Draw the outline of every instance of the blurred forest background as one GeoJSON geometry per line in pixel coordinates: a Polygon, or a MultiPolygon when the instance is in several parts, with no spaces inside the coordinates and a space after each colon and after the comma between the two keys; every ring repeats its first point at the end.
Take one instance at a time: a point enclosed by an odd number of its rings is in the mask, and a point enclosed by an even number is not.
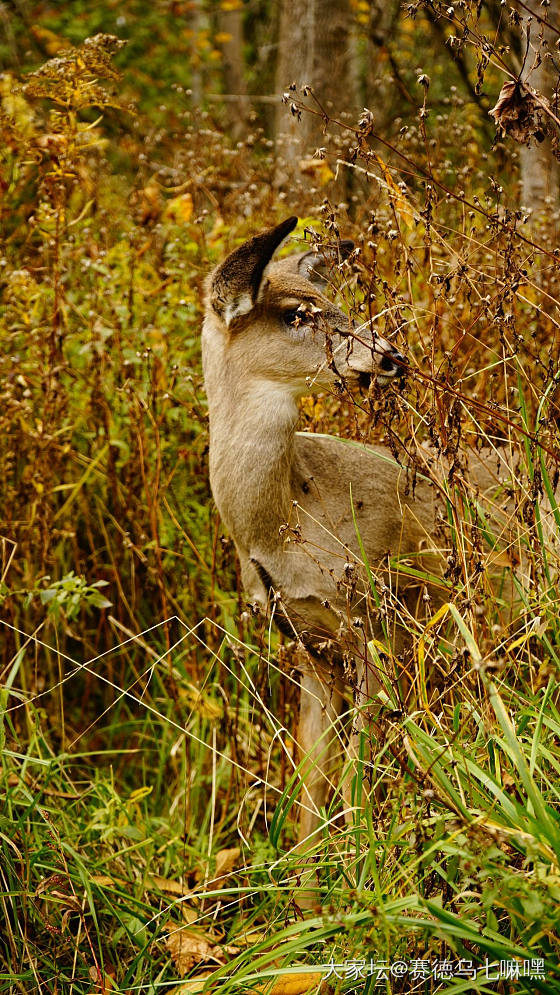
{"type": "MultiPolygon", "coordinates": [[[[281,0],[95,0],[1,0],[0,5],[1,248],[0,433],[1,642],[0,992],[198,992],[202,985],[261,991],[276,977],[276,995],[317,990],[320,963],[364,957],[378,961],[470,962],[474,974],[387,975],[384,991],[560,991],[558,920],[560,881],[557,540],[543,528],[538,502],[548,495],[556,525],[559,223],[558,0],[411,0],[281,0]],[[292,851],[299,789],[293,735],[299,695],[289,647],[245,606],[233,549],[212,505],[207,476],[207,422],[199,353],[204,281],[210,269],[241,240],[293,213],[301,218],[296,241],[352,237],[359,251],[332,275],[347,310],[381,316],[377,328],[407,355],[412,371],[404,391],[305,400],[301,428],[390,443],[402,457],[427,440],[457,471],[448,492],[467,504],[459,472],[477,446],[507,447],[515,464],[516,548],[530,563],[531,589],[520,586],[517,619],[479,583],[497,539],[479,507],[453,536],[456,553],[446,577],[449,609],[416,633],[418,711],[390,700],[378,723],[379,768],[355,773],[355,820],[317,841],[315,856],[323,913],[306,916],[297,904],[298,858],[292,851]],[[431,666],[447,677],[434,699],[424,675],[431,666]],[[373,780],[386,786],[369,806],[360,806],[373,780]]],[[[331,815],[345,804],[334,790],[331,815]]]]}

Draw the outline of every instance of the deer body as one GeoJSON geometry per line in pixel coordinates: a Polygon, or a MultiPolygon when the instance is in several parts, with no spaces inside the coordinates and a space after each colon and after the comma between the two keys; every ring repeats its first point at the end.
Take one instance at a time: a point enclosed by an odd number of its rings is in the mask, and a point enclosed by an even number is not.
{"type": "Polygon", "coordinates": [[[233,419],[222,420],[226,406],[215,419],[211,414],[211,478],[213,494],[225,525],[235,540],[241,564],[243,584],[250,600],[265,607],[270,596],[270,587],[281,594],[286,613],[293,626],[290,636],[301,636],[305,642],[339,636],[342,620],[334,612],[360,614],[361,597],[348,606],[344,586],[348,563],[361,561],[358,532],[367,552],[368,562],[374,574],[386,573],[389,554],[401,556],[416,553],[434,520],[432,493],[420,486],[413,501],[405,495],[406,476],[388,450],[355,448],[336,439],[297,433],[297,406],[272,402],[259,391],[253,406],[248,398],[245,412],[237,414],[238,446],[233,419]],[[232,448],[212,445],[215,431],[219,438],[228,437],[232,448]]]}
{"type": "MultiPolygon", "coordinates": [[[[334,438],[297,433],[298,398],[314,389],[333,385],[338,377],[326,364],[324,333],[301,326],[276,329],[270,315],[299,307],[302,302],[315,308],[331,334],[348,333],[348,318],[331,304],[295,267],[302,257],[290,257],[268,268],[266,281],[261,277],[254,303],[247,288],[236,286],[236,280],[250,274],[250,264],[237,276],[235,253],[214,274],[203,332],[203,360],[210,421],[210,473],[213,495],[225,525],[235,540],[241,563],[244,586],[251,600],[265,606],[270,595],[266,577],[280,594],[296,634],[310,631],[323,640],[337,634],[341,626],[333,611],[342,601],[336,582],[342,581],[349,554],[361,559],[353,514],[372,569],[386,568],[388,554],[414,553],[433,526],[430,492],[405,497],[405,473],[388,451],[348,445],[334,438]],[[293,531],[301,530],[305,542],[294,540],[293,531]],[[224,300],[217,312],[213,304],[221,293],[224,300]],[[236,300],[238,311],[227,328],[228,313],[234,313],[236,300]],[[257,295],[267,283],[262,301],[257,295]],[[281,527],[290,526],[282,536],[281,527]]],[[[340,374],[351,381],[370,376],[377,366],[380,376],[390,380],[402,370],[402,357],[387,343],[367,330],[358,342],[342,338],[335,361],[340,374]]],[[[255,251],[255,260],[266,261],[267,248],[255,251]]],[[[310,252],[305,254],[307,267],[316,261],[310,252]]]]}
{"type": "MultiPolygon", "coordinates": [[[[387,449],[363,447],[330,437],[296,433],[299,397],[332,386],[340,379],[356,383],[376,376],[382,385],[402,373],[403,357],[386,341],[376,336],[369,326],[353,330],[346,315],[323,296],[312,252],[271,263],[273,252],[295,226],[294,218],[253,238],[232,253],[210,277],[202,341],[204,373],[209,406],[211,488],[223,522],[234,539],[241,562],[243,582],[249,599],[264,607],[274,592],[279,598],[274,610],[278,625],[310,651],[312,664],[304,674],[298,745],[311,762],[324,753],[323,732],[340,710],[341,696],[324,672],[344,661],[353,656],[367,668],[367,639],[379,632],[379,620],[368,617],[367,580],[362,563],[359,534],[372,574],[389,585],[413,612],[422,586],[413,579],[404,584],[389,562],[390,557],[424,557],[419,566],[437,574],[443,554],[434,542],[435,501],[433,487],[421,480],[411,496],[406,489],[406,473],[387,449]]],[[[317,763],[306,781],[309,803],[301,819],[300,836],[303,840],[317,826],[317,813],[326,798],[327,783],[317,763]]],[[[368,693],[375,691],[375,676],[369,676],[368,693]]]]}

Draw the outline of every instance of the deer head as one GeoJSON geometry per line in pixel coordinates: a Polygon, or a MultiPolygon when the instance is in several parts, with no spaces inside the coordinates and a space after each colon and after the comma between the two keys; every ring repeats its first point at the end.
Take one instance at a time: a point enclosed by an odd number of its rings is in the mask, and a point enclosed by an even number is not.
{"type": "MultiPolygon", "coordinates": [[[[314,389],[331,387],[337,382],[368,384],[373,375],[382,386],[404,373],[406,363],[403,357],[392,345],[373,331],[369,322],[357,328],[343,312],[324,296],[325,280],[319,256],[311,250],[273,262],[274,253],[297,224],[297,218],[291,217],[275,227],[258,234],[233,251],[211,276],[208,288],[208,305],[205,335],[212,338],[214,348],[219,351],[221,363],[235,364],[249,379],[286,386],[296,398],[314,389]]],[[[353,243],[340,243],[341,252],[347,254],[353,243]]]]}

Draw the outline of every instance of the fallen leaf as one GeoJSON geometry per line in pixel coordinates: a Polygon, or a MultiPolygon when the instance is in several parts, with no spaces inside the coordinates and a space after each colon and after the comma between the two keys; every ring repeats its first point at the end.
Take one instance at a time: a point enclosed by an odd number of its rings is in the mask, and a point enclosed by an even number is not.
{"type": "Polygon", "coordinates": [[[238,846],[233,848],[219,850],[216,856],[216,866],[215,875],[217,879],[230,873],[235,867],[241,853],[241,849],[238,846]]]}
{"type": "Polygon", "coordinates": [[[119,882],[115,879],[107,875],[100,875],[93,875],[89,878],[91,883],[102,887],[109,887],[113,886],[119,882]]]}
{"type": "Polygon", "coordinates": [[[148,884],[166,893],[184,897],[189,894],[189,889],[185,887],[185,885],[177,881],[169,879],[159,875],[152,875],[148,880],[148,884]]]}
{"type": "Polygon", "coordinates": [[[189,906],[183,901],[180,906],[181,911],[181,915],[184,921],[188,925],[194,925],[197,921],[199,917],[199,913],[198,909],[189,906]]]}
{"type": "Polygon", "coordinates": [[[246,946],[250,946],[255,945],[267,939],[268,934],[265,930],[259,931],[261,930],[250,929],[247,933],[237,934],[236,938],[237,944],[243,944],[246,946]]]}
{"type": "Polygon", "coordinates": [[[209,961],[213,961],[219,964],[225,964],[227,959],[226,955],[234,955],[239,952],[239,948],[228,945],[217,945],[212,938],[197,931],[182,927],[178,927],[170,932],[165,941],[165,945],[179,974],[184,976],[192,970],[197,964],[209,961]]]}

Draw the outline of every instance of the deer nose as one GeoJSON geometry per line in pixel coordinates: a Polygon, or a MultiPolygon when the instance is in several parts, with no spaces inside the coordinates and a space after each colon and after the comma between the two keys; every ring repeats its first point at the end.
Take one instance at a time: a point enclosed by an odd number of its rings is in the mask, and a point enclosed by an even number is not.
{"type": "Polygon", "coordinates": [[[387,375],[392,376],[399,375],[404,375],[408,365],[404,356],[397,350],[391,347],[390,351],[385,351],[379,363],[380,370],[387,375]]]}

